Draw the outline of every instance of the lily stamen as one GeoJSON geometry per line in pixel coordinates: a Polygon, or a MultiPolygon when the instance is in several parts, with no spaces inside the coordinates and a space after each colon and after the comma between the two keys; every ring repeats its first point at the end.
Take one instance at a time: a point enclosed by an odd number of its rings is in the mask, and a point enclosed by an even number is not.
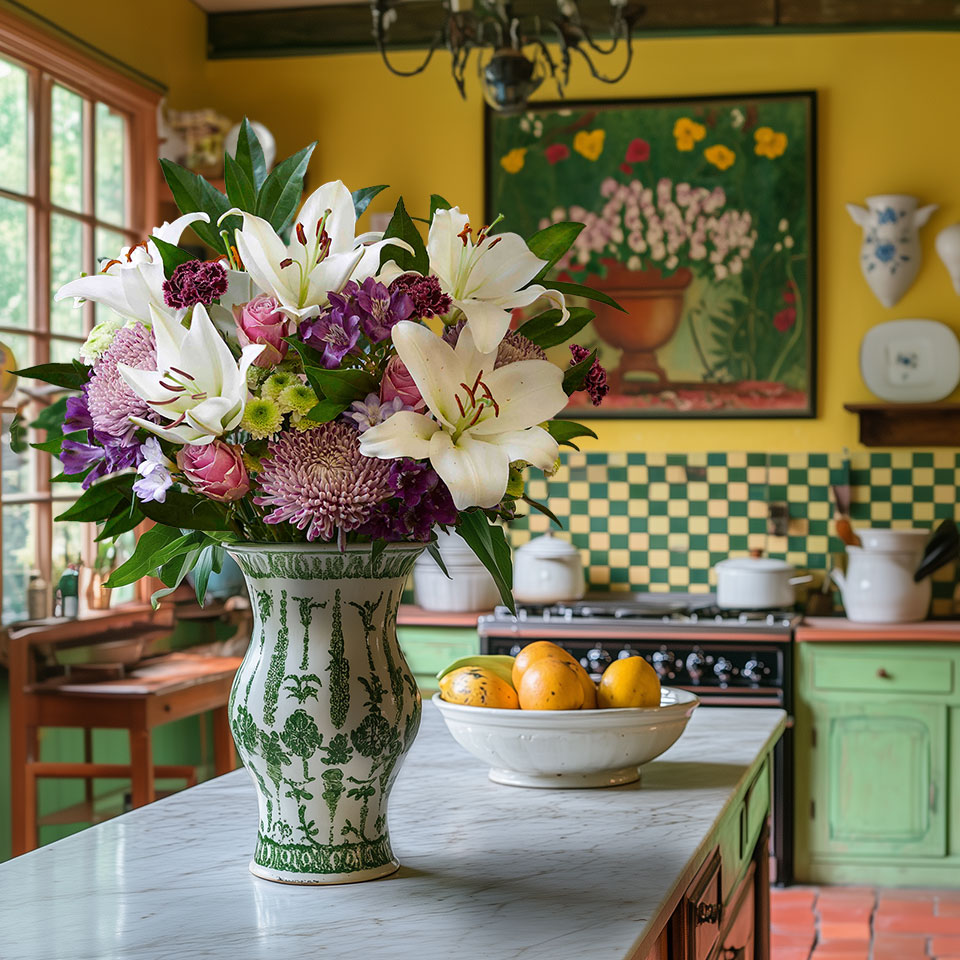
{"type": "Polygon", "coordinates": [[[305,231],[301,222],[296,223],[296,235],[298,240],[303,246],[307,246],[307,241],[305,231]]]}
{"type": "Polygon", "coordinates": [[[466,417],[466,412],[463,404],[459,396],[459,394],[455,394],[454,397],[458,406],[461,416],[462,417],[466,417]]]}
{"type": "Polygon", "coordinates": [[[475,383],[473,389],[464,382],[460,382],[460,386],[464,388],[470,398],[471,406],[475,406],[477,401],[476,400],[475,393],[477,384],[475,383]]]}
{"type": "Polygon", "coordinates": [[[467,246],[470,236],[471,232],[471,228],[469,222],[467,222],[464,227],[462,231],[457,235],[461,240],[464,246],[467,246]]]}
{"type": "Polygon", "coordinates": [[[175,367],[169,367],[170,372],[174,372],[194,382],[196,378],[194,376],[187,372],[175,367]]]}

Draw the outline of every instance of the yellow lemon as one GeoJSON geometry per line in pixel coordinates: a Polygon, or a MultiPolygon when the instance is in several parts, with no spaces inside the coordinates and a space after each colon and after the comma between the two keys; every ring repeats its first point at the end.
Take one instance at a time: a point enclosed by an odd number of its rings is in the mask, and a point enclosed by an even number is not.
{"type": "Polygon", "coordinates": [[[479,667],[463,667],[452,671],[443,677],[439,682],[441,697],[448,702],[471,706],[508,709],[517,709],[519,705],[517,693],[511,685],[491,670],[479,667]]]}
{"type": "Polygon", "coordinates": [[[527,710],[579,710],[584,703],[584,688],[577,673],[578,665],[562,660],[548,657],[537,660],[524,671],[518,690],[520,707],[527,710]]]}
{"type": "Polygon", "coordinates": [[[579,666],[578,661],[570,654],[560,646],[549,641],[536,641],[523,647],[517,655],[512,668],[512,676],[513,686],[519,690],[519,686],[522,675],[529,666],[541,659],[548,658],[563,660],[579,666]]]}
{"type": "Polygon", "coordinates": [[[578,675],[580,679],[584,694],[584,700],[581,709],[596,709],[598,704],[597,699],[597,686],[590,676],[581,666],[578,675]]]}
{"type": "Polygon", "coordinates": [[[644,707],[658,707],[660,703],[660,681],[655,669],[640,656],[632,656],[612,662],[607,668],[601,678],[597,693],[598,707],[603,708],[644,707]]]}

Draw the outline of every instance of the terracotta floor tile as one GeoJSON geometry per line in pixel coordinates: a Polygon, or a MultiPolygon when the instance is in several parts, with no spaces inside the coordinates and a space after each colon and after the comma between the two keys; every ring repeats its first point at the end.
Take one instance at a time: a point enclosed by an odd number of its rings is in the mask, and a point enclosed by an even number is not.
{"type": "Polygon", "coordinates": [[[809,960],[810,952],[808,948],[798,948],[794,947],[788,948],[775,948],[771,947],[771,960],[809,960]]]}
{"type": "Polygon", "coordinates": [[[938,897],[935,911],[937,915],[944,916],[955,916],[960,915],[960,900],[948,900],[938,897]]]}
{"type": "MultiPolygon", "coordinates": [[[[877,916],[883,916],[897,914],[911,916],[933,916],[935,903],[933,896],[927,896],[922,898],[883,898],[879,901],[877,909],[877,916]]],[[[960,903],[955,904],[951,903],[950,906],[960,907],[960,903]]]]}
{"type": "Polygon", "coordinates": [[[818,928],[821,941],[848,940],[861,940],[869,944],[871,937],[871,927],[868,919],[866,920],[845,922],[837,921],[821,921],[818,928]]]}
{"type": "Polygon", "coordinates": [[[813,930],[815,925],[815,915],[808,909],[795,908],[786,910],[774,907],[771,911],[772,926],[775,928],[813,930]]]}
{"type": "Polygon", "coordinates": [[[807,889],[786,888],[782,889],[773,888],[771,892],[771,904],[776,907],[802,907],[811,908],[816,898],[816,891],[807,889]]]}
{"type": "Polygon", "coordinates": [[[800,934],[795,932],[787,933],[781,933],[774,930],[771,935],[771,950],[777,954],[780,950],[804,950],[808,955],[813,947],[816,937],[813,931],[808,934],[800,934]]]}
{"type": "Polygon", "coordinates": [[[868,960],[869,952],[869,944],[863,944],[859,951],[847,950],[838,950],[834,948],[829,944],[818,945],[813,954],[811,960],[868,960]]]}
{"type": "Polygon", "coordinates": [[[940,936],[936,936],[931,939],[930,947],[932,955],[960,955],[960,937],[940,936]]]}
{"type": "Polygon", "coordinates": [[[912,916],[896,914],[894,915],[878,915],[874,921],[874,927],[876,931],[925,934],[932,936],[939,935],[960,935],[960,916],[930,916],[921,914],[912,916]]]}
{"type": "Polygon", "coordinates": [[[835,902],[823,904],[817,904],[815,911],[822,922],[843,922],[860,921],[869,923],[873,912],[873,907],[854,904],[846,904],[835,902]]]}
{"type": "Polygon", "coordinates": [[[924,960],[928,955],[926,950],[927,938],[920,936],[903,936],[889,935],[880,933],[875,935],[873,949],[873,960],[924,960]]]}

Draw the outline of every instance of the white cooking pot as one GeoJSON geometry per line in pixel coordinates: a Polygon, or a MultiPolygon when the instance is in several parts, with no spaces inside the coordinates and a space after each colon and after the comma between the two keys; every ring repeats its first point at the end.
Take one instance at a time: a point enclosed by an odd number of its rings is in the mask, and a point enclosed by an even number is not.
{"type": "Polygon", "coordinates": [[[717,580],[717,604],[720,608],[745,610],[756,609],[779,609],[793,607],[796,601],[794,585],[811,581],[811,576],[797,576],[795,568],[784,560],[762,557],[735,557],[721,561],[715,565],[717,580]]]}
{"type": "Polygon", "coordinates": [[[415,562],[413,576],[415,602],[424,609],[434,611],[459,612],[490,611],[501,601],[498,588],[492,576],[465,541],[457,534],[437,531],[438,547],[449,577],[440,568],[432,556],[426,550],[415,562]]]}
{"type": "Polygon", "coordinates": [[[579,600],[583,597],[585,590],[584,571],[579,551],[567,541],[549,533],[532,540],[517,549],[514,555],[514,596],[519,602],[536,603],[549,603],[579,600]]]}
{"type": "Polygon", "coordinates": [[[853,546],[847,546],[848,563],[846,575],[835,569],[830,574],[840,589],[847,618],[852,621],[871,623],[900,622],[915,622],[925,619],[930,602],[932,589],[929,576],[916,584],[913,578],[922,554],[922,546],[918,549],[895,552],[878,552],[853,546]]]}

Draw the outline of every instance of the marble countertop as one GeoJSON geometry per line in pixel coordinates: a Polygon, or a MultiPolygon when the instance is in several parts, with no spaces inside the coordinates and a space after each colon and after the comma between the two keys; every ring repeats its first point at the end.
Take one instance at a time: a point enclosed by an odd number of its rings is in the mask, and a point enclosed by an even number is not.
{"type": "Polygon", "coordinates": [[[0,956],[8,960],[167,960],[171,957],[290,960],[325,957],[341,960],[442,960],[461,955],[496,960],[576,960],[583,957],[626,959],[655,935],[679,891],[715,843],[718,823],[738,789],[783,730],[784,712],[772,709],[699,708],[677,745],[644,769],[641,782],[616,788],[568,791],[515,788],[489,782],[486,768],[453,742],[433,704],[426,703],[422,729],[394,788],[389,816],[394,849],[404,866],[392,878],[347,886],[292,887],[259,880],[247,872],[257,824],[255,794],[244,770],[233,772],[0,865],[0,956]]]}

